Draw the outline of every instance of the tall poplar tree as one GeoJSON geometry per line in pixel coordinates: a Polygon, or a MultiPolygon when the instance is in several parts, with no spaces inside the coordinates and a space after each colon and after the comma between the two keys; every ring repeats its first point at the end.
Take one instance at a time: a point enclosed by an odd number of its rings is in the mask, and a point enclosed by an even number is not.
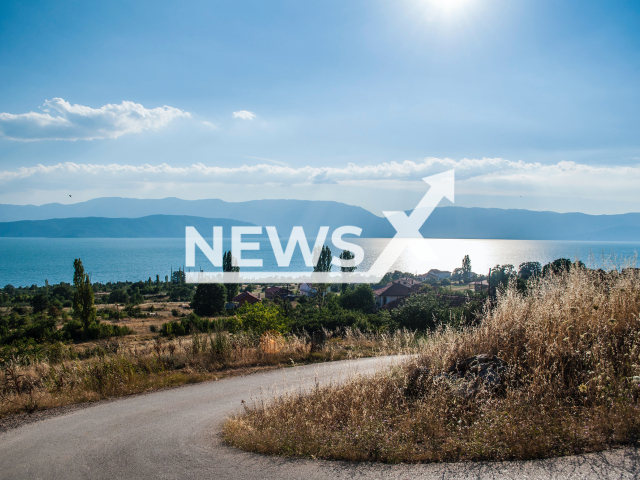
{"type": "MultiPolygon", "coordinates": [[[[232,264],[234,259],[230,251],[226,251],[223,255],[223,272],[239,272],[240,268],[232,264]]],[[[238,295],[239,289],[239,284],[225,284],[227,297],[227,302],[231,302],[234,297],[238,295]]]]}
{"type": "MultiPolygon", "coordinates": [[[[343,250],[339,257],[342,260],[352,260],[356,257],[355,256],[351,251],[347,250],[343,250]]],[[[347,267],[341,266],[341,271],[344,272],[353,272],[358,268],[355,266],[351,267],[347,267]]],[[[348,284],[344,283],[342,285],[342,291],[346,290],[348,286],[348,284]]]]}
{"type": "Polygon", "coordinates": [[[96,309],[94,305],[94,294],[90,280],[89,275],[85,273],[81,259],[74,259],[74,284],[75,290],[73,302],[73,317],[82,323],[85,332],[88,328],[96,319],[96,309]]]}
{"type": "MultiPolygon", "coordinates": [[[[314,268],[314,272],[330,272],[332,267],[332,254],[330,248],[327,246],[323,246],[319,256],[317,264],[314,268]]],[[[321,283],[315,285],[317,293],[320,297],[322,303],[324,303],[324,297],[328,287],[328,283],[321,283]]]]}
{"type": "Polygon", "coordinates": [[[471,273],[471,263],[469,255],[465,255],[465,256],[462,261],[463,279],[464,283],[468,283],[470,279],[471,273]]]}

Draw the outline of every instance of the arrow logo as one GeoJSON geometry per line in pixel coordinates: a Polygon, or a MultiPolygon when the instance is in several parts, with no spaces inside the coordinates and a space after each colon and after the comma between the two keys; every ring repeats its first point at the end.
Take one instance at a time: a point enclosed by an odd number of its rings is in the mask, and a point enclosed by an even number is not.
{"type": "Polygon", "coordinates": [[[428,260],[437,258],[419,230],[444,197],[454,203],[454,169],[443,173],[421,179],[431,187],[408,217],[404,211],[397,211],[383,212],[387,218],[396,230],[396,234],[369,270],[368,275],[382,278],[389,270],[408,246],[421,260],[428,260]]]}
{"type": "Polygon", "coordinates": [[[387,211],[383,213],[397,232],[367,272],[328,272],[324,273],[296,272],[231,272],[222,274],[217,272],[186,272],[186,279],[187,283],[285,283],[302,282],[325,283],[378,283],[408,247],[419,260],[434,260],[438,258],[430,247],[427,240],[420,234],[420,229],[444,197],[454,203],[454,169],[439,174],[421,178],[430,188],[409,216],[404,211],[387,211]]]}

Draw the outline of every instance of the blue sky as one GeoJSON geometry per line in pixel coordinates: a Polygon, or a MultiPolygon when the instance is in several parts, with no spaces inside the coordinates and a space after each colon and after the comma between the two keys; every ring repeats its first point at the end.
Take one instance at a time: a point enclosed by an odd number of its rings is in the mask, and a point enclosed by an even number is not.
{"type": "Polygon", "coordinates": [[[359,205],[379,214],[382,209],[411,208],[425,192],[420,177],[455,167],[457,205],[613,213],[640,211],[640,10],[639,2],[462,0],[361,1],[75,2],[1,2],[0,10],[0,202],[18,204],[80,201],[100,196],[218,198],[235,201],[262,198],[326,198],[359,205]]]}

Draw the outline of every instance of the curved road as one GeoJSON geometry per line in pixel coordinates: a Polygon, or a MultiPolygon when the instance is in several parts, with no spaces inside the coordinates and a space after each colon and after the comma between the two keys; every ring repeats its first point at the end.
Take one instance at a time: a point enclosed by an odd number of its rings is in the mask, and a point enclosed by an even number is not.
{"type": "Polygon", "coordinates": [[[633,447],[597,454],[529,462],[476,463],[410,465],[390,465],[277,458],[243,452],[223,445],[219,433],[221,424],[227,414],[239,409],[241,400],[259,396],[261,390],[292,388],[339,380],[352,373],[366,374],[382,366],[398,361],[397,357],[383,357],[292,368],[198,384],[99,404],[61,416],[26,425],[0,435],[0,479],[127,479],[132,478],[201,479],[302,479],[307,480],[340,478],[384,479],[434,478],[489,479],[636,478],[640,476],[639,450],[633,447]]]}

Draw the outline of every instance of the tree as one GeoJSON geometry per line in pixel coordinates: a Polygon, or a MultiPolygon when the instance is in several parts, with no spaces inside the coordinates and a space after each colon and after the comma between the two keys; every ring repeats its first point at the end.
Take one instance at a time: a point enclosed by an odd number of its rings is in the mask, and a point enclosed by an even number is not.
{"type": "Polygon", "coordinates": [[[545,265],[542,270],[542,275],[546,276],[550,274],[557,274],[563,271],[569,271],[573,265],[570,259],[563,258],[559,258],[545,265]]]}
{"type": "Polygon", "coordinates": [[[524,262],[519,265],[519,269],[518,273],[519,277],[525,280],[534,277],[539,276],[542,272],[542,265],[538,262],[524,262]]]}
{"type": "Polygon", "coordinates": [[[140,291],[138,287],[136,287],[130,297],[129,300],[131,304],[138,305],[144,302],[144,298],[140,291]]]}
{"type": "Polygon", "coordinates": [[[191,305],[196,315],[203,316],[213,316],[223,313],[225,310],[226,299],[227,295],[225,286],[223,284],[215,283],[204,283],[198,285],[191,305]]]}
{"type": "Polygon", "coordinates": [[[81,322],[85,333],[96,319],[96,309],[94,305],[94,294],[89,275],[85,273],[81,259],[74,259],[74,283],[75,291],[73,301],[73,317],[81,322]]]}
{"type": "Polygon", "coordinates": [[[185,274],[183,270],[179,269],[180,270],[174,271],[171,274],[171,283],[175,285],[178,284],[184,284],[186,278],[185,274]]]}
{"type": "MultiPolygon", "coordinates": [[[[332,267],[332,255],[331,251],[328,246],[323,246],[320,252],[316,266],[314,268],[314,272],[330,272],[332,267]]],[[[315,287],[319,296],[323,299],[325,294],[327,290],[327,283],[322,283],[320,284],[316,284],[315,287]]]]}
{"type": "MultiPolygon", "coordinates": [[[[239,272],[241,268],[233,265],[235,258],[232,256],[231,251],[228,251],[223,254],[223,272],[239,272]]],[[[234,297],[238,295],[239,289],[239,284],[225,284],[227,293],[227,301],[231,302],[234,297]]]]}
{"type": "Polygon", "coordinates": [[[470,279],[471,273],[471,263],[469,255],[465,255],[462,261],[462,278],[464,283],[468,283],[470,279]]]}
{"type": "Polygon", "coordinates": [[[516,273],[513,265],[509,264],[503,265],[497,265],[491,269],[491,273],[490,280],[491,290],[490,294],[494,296],[496,288],[505,288],[508,284],[511,277],[516,276],[516,273]]]}
{"type": "Polygon", "coordinates": [[[277,305],[265,305],[261,302],[253,304],[246,302],[242,306],[238,311],[237,316],[241,323],[242,328],[246,330],[250,330],[260,335],[269,330],[274,330],[282,333],[288,330],[286,318],[281,307],[277,305]]]}
{"type": "Polygon", "coordinates": [[[48,295],[47,295],[46,291],[37,294],[31,299],[31,303],[34,315],[35,314],[46,311],[49,307],[50,304],[48,295]]]}
{"type": "Polygon", "coordinates": [[[392,311],[391,314],[392,319],[398,323],[401,328],[406,328],[412,330],[420,330],[422,331],[434,329],[437,325],[449,322],[449,309],[432,293],[422,295],[413,295],[408,298],[400,308],[392,311]]]}
{"type": "MultiPolygon", "coordinates": [[[[343,250],[339,257],[342,260],[352,260],[356,257],[355,256],[351,251],[347,250],[343,250]]],[[[341,271],[344,272],[353,272],[358,268],[355,266],[349,267],[341,266],[341,271]]],[[[343,283],[342,286],[342,290],[345,291],[347,287],[347,283],[343,283]]]]}
{"type": "Polygon", "coordinates": [[[327,246],[323,246],[320,253],[317,264],[314,268],[314,272],[330,272],[332,267],[332,256],[330,248],[327,246]]]}
{"type": "Polygon", "coordinates": [[[109,294],[108,299],[108,303],[119,303],[124,304],[128,303],[129,299],[129,297],[124,289],[121,288],[119,289],[114,290],[109,294]]]}
{"type": "Polygon", "coordinates": [[[342,308],[361,311],[364,313],[372,313],[375,307],[375,297],[372,289],[369,284],[358,284],[355,288],[351,287],[343,291],[340,296],[340,304],[342,308]]]}
{"type": "Polygon", "coordinates": [[[454,269],[451,276],[451,280],[456,281],[460,281],[464,278],[463,277],[464,272],[462,268],[459,267],[454,269]]]}

